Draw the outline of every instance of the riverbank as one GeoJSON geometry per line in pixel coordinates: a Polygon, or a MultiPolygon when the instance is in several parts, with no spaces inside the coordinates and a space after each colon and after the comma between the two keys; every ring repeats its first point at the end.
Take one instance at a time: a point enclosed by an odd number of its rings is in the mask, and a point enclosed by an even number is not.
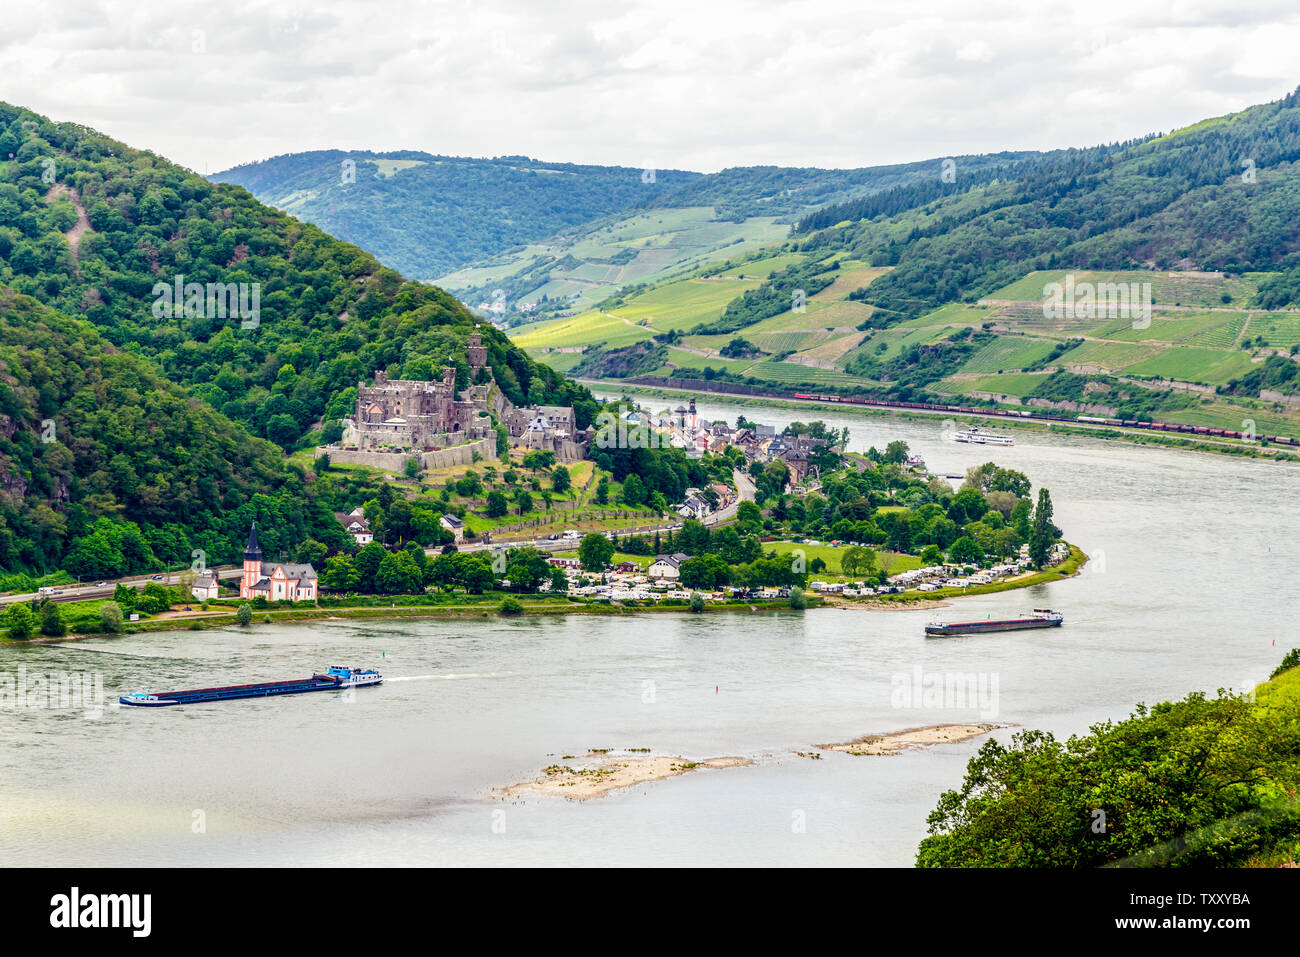
{"type": "MultiPolygon", "coordinates": [[[[693,611],[685,600],[655,604],[519,599],[520,611],[513,614],[503,611],[502,603],[506,595],[478,602],[357,607],[327,607],[280,609],[256,609],[249,631],[261,624],[316,621],[415,619],[441,618],[459,620],[568,614],[610,616],[683,613],[697,614],[781,612],[793,610],[787,600],[707,602],[700,612],[693,611]]],[[[1076,576],[1089,558],[1076,546],[1070,545],[1070,556],[1058,566],[1003,581],[969,588],[945,588],[930,592],[911,591],[859,599],[805,592],[806,608],[833,607],[848,610],[891,610],[946,607],[956,598],[1018,589],[1076,576]]],[[[19,640],[0,635],[0,646],[25,646],[56,643],[117,635],[238,627],[233,604],[215,610],[175,613],[168,617],[127,624],[117,633],[91,632],[52,636],[39,635],[19,640]]]]}
{"type": "Polygon", "coordinates": [[[1011,430],[1085,436],[1131,444],[1286,462],[1300,461],[1300,455],[1280,446],[1262,446],[1257,443],[1226,439],[1219,440],[1086,423],[1070,424],[1054,423],[1018,418],[1005,412],[984,415],[908,409],[756,396],[725,392],[698,393],[685,390],[623,382],[619,380],[578,380],[593,390],[636,396],[650,396],[667,399],[694,397],[722,405],[753,406],[757,401],[766,407],[792,411],[812,408],[846,414],[924,421],[950,419],[960,426],[974,425],[1011,430]]]}

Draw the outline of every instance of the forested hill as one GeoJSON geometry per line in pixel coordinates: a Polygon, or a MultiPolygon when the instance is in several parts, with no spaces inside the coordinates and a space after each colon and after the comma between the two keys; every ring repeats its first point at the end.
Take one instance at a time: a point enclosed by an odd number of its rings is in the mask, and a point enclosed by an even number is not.
{"type": "MultiPolygon", "coordinates": [[[[15,154],[0,166],[0,281],[69,315],[86,318],[113,344],[153,360],[164,374],[232,419],[289,450],[320,437],[347,408],[329,401],[379,369],[424,370],[459,357],[476,320],[453,296],[381,266],[370,254],[257,201],[240,186],[212,183],[155,155],[130,149],[84,127],[55,123],[15,107],[0,104],[0,156],[15,154]],[[159,308],[155,285],[241,283],[260,292],[257,318],[181,314],[159,308]]],[[[530,391],[547,402],[566,404],[586,394],[532,361],[492,328],[482,329],[497,380],[513,401],[522,402],[530,391]]]]}
{"type": "Polygon", "coordinates": [[[0,285],[0,570],[50,569],[67,554],[66,567],[98,575],[158,567],[142,560],[151,552],[160,561],[189,562],[191,548],[203,548],[217,560],[229,555],[228,538],[242,534],[258,513],[258,498],[283,524],[275,534],[304,533],[306,498],[301,475],[285,470],[277,447],[256,438],[166,380],[146,361],[107,344],[89,323],[69,318],[0,285]],[[133,565],[116,569],[114,561],[133,565]]]}
{"type": "Polygon", "coordinates": [[[386,264],[420,279],[433,279],[516,246],[548,237],[583,223],[654,202],[658,196],[703,174],[674,170],[647,171],[623,167],[549,163],[518,156],[488,159],[441,156],[411,150],[385,153],[328,150],[283,155],[214,174],[213,180],[241,185],[262,200],[372,252],[386,264]]]}
{"type": "MultiPolygon", "coordinates": [[[[12,393],[3,448],[8,487],[1,491],[0,571],[47,570],[66,562],[87,522],[137,523],[147,536],[169,523],[183,523],[192,541],[222,523],[247,524],[243,509],[253,500],[283,547],[339,530],[326,510],[310,511],[315,493],[330,484],[320,477],[303,493],[303,475],[248,435],[267,438],[288,452],[339,436],[339,417],[351,413],[357,382],[387,368],[396,376],[424,377],[448,362],[465,367],[464,346],[476,319],[449,294],[380,266],[371,255],[257,201],[241,187],[208,181],[151,153],[136,151],[87,128],[0,103],[0,166],[0,284],[49,308],[45,312],[7,293],[0,310],[9,328],[3,380],[12,393]],[[155,290],[178,282],[240,284],[259,293],[256,315],[217,315],[206,303],[177,313],[160,307],[155,290]],[[102,443],[94,454],[67,463],[58,449],[37,447],[48,418],[57,437],[102,443]],[[119,383],[94,393],[114,421],[76,420],[92,400],[73,388],[80,378],[119,383]],[[171,424],[135,419],[137,406],[157,401],[171,424]],[[48,334],[49,364],[30,365],[31,348],[48,334]],[[52,331],[31,336],[28,326],[39,318],[52,331]],[[120,350],[99,372],[102,353],[120,350]],[[187,393],[188,417],[175,403],[187,393]]],[[[495,378],[512,401],[573,405],[583,426],[597,407],[586,390],[531,360],[489,325],[481,329],[495,378]]],[[[230,561],[229,540],[216,535],[208,560],[230,561]]]]}
{"type": "MultiPolygon", "coordinates": [[[[1001,153],[929,159],[910,163],[845,169],[764,166],[728,168],[675,187],[654,200],[656,207],[714,206],[720,217],[737,220],[755,216],[798,216],[828,204],[852,203],[864,197],[928,182],[946,182],[945,169],[951,169],[953,177],[959,168],[968,177],[988,178],[999,173],[1005,175],[1017,164],[1039,154],[1020,152],[1001,153]]],[[[840,221],[834,218],[826,226],[840,221]]]]}
{"type": "Polygon", "coordinates": [[[1032,271],[1055,268],[1224,270],[1232,272],[1290,269],[1300,264],[1300,232],[1295,226],[1300,205],[1300,98],[1294,93],[1285,98],[1164,135],[1089,149],[1059,151],[1016,164],[1010,179],[984,184],[956,166],[958,193],[944,196],[936,189],[877,195],[870,204],[847,204],[805,219],[794,240],[801,250],[847,251],[852,258],[894,268],[861,296],[885,317],[916,317],[948,301],[977,298],[1032,271]]]}

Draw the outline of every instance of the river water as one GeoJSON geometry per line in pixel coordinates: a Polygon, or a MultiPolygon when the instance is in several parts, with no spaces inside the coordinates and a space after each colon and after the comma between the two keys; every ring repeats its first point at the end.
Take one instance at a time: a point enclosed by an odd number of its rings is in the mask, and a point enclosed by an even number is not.
{"type": "Polygon", "coordinates": [[[1058,526],[1095,559],[1081,577],[1035,589],[964,599],[942,612],[856,610],[416,622],[336,622],[146,635],[0,650],[0,675],[83,672],[101,676],[105,694],[289,678],[335,663],[378,666],[389,679],[379,688],[153,710],[107,707],[95,718],[78,709],[0,710],[0,863],[56,865],[595,865],[910,865],[939,793],[958,784],[979,740],[886,757],[858,757],[826,751],[818,761],[794,753],[867,734],[940,723],[990,720],[1069,734],[1129,713],[1133,705],[1262,680],[1299,638],[1289,597],[1298,555],[1297,466],[1025,432],[1013,448],[973,448],[944,441],[940,423],[702,403],[702,414],[783,424],[796,417],[849,426],[856,451],[902,438],[941,475],[992,459],[1051,489],[1058,526]],[[579,803],[542,795],[502,800],[492,789],[536,776],[540,768],[591,748],[640,748],[696,759],[736,754],[754,759],[752,766],[703,770],[579,803]],[[1064,628],[927,641],[922,626],[937,615],[976,618],[1046,606],[1065,612],[1064,628]],[[975,675],[984,698],[907,701],[899,689],[949,674],[975,675]]]}

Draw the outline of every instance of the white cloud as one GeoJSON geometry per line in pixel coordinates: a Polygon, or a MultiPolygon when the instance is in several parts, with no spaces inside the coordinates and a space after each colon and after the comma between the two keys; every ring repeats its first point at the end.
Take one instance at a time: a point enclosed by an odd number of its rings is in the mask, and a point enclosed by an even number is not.
{"type": "Polygon", "coordinates": [[[204,172],[280,153],[318,148],[417,149],[460,155],[525,154],[553,160],[699,169],[755,164],[858,166],[981,151],[1089,145],[1165,130],[1280,96],[1296,85],[1293,50],[1300,48],[1300,12],[1287,3],[1186,2],[1177,7],[1137,0],[1098,0],[1086,7],[938,0],[867,5],[851,0],[797,3],[664,0],[622,6],[586,0],[473,0],[280,3],[273,0],[236,0],[232,3],[47,0],[7,12],[0,53],[5,99],[60,119],[80,122],[204,172]]]}

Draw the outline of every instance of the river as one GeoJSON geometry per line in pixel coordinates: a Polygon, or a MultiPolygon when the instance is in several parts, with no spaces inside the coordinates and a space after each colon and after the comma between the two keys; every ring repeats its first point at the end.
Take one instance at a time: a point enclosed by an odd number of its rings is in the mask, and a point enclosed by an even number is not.
{"type": "Polygon", "coordinates": [[[334,663],[379,666],[389,680],[379,688],[156,710],[108,707],[96,718],[75,709],[0,710],[0,863],[82,865],[910,865],[940,792],[957,785],[980,740],[882,758],[825,752],[818,761],[794,753],[868,733],[984,718],[1066,735],[1129,713],[1134,705],[1263,680],[1296,639],[1289,591],[1299,554],[1298,466],[1022,431],[1012,448],[975,448],[944,441],[940,422],[702,402],[701,414],[782,425],[796,418],[850,427],[855,451],[902,438],[941,475],[992,459],[1051,489],[1058,526],[1095,559],[1079,578],[1027,590],[965,599],[943,612],[972,618],[1049,606],[1067,615],[1062,629],[934,640],[921,633],[934,611],[823,610],[620,618],[581,616],[516,620],[319,623],[145,635],[0,649],[0,674],[86,672],[101,675],[105,694],[295,677],[334,663]],[[697,759],[731,754],[754,759],[748,767],[701,770],[579,803],[546,796],[501,801],[491,789],[535,777],[541,768],[591,748],[640,748],[697,759]],[[913,707],[895,692],[899,682],[948,673],[976,675],[993,697],[913,707]]]}

